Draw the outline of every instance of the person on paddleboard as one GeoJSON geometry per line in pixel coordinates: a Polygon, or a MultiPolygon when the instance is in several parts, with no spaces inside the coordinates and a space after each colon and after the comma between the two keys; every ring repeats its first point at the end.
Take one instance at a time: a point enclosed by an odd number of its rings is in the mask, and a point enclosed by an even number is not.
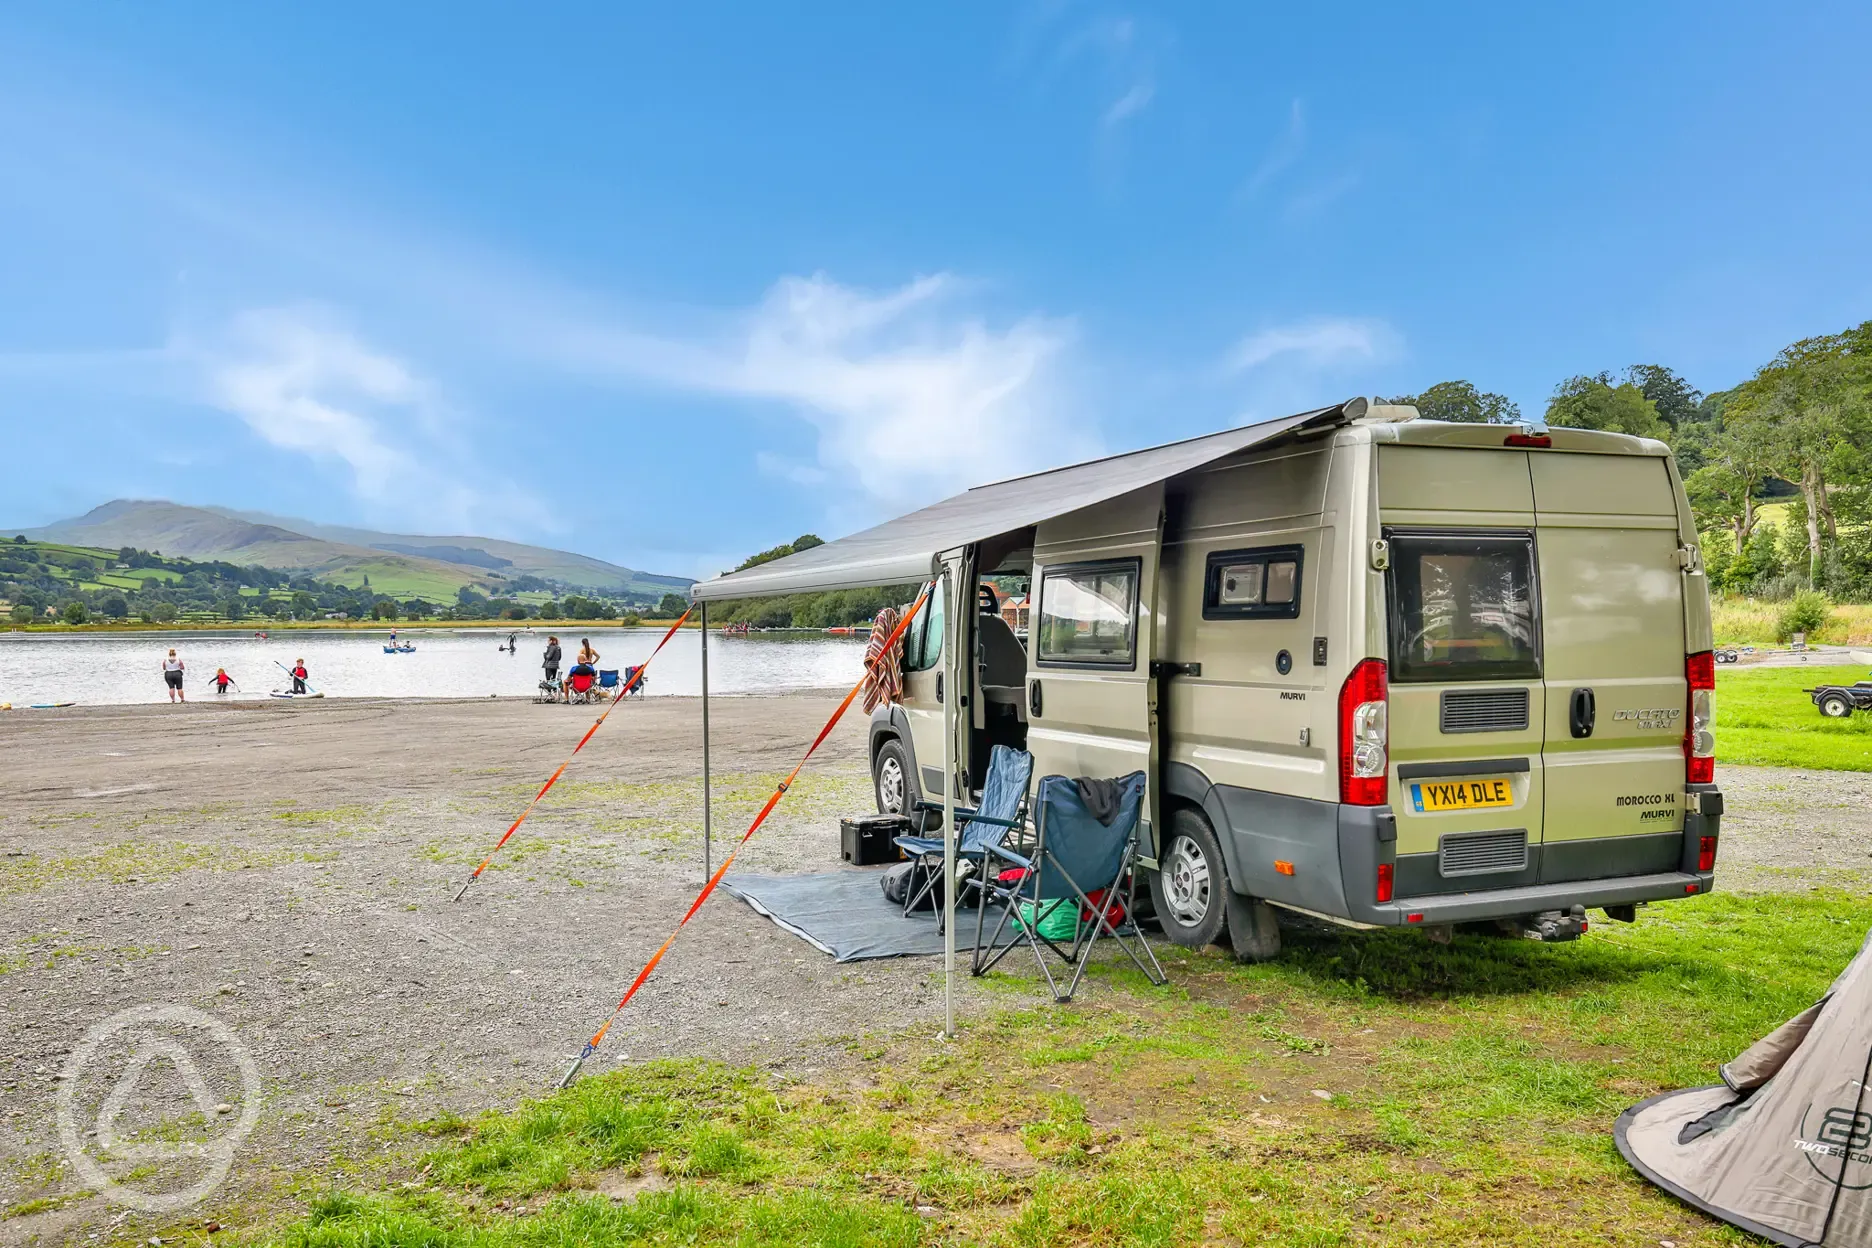
{"type": "Polygon", "coordinates": [[[213,678],[217,694],[226,694],[233,679],[226,673],[225,668],[218,668],[213,678]]]}
{"type": "Polygon", "coordinates": [[[307,690],[307,683],[308,671],[304,660],[301,658],[296,660],[291,672],[293,680],[293,687],[292,692],[296,694],[305,694],[307,690]]]}
{"type": "Polygon", "coordinates": [[[510,633],[507,644],[507,650],[511,653],[517,653],[517,633],[510,633]]]}
{"type": "Polygon", "coordinates": [[[164,678],[171,702],[186,701],[183,687],[185,666],[174,648],[170,648],[162,667],[164,678]]]}

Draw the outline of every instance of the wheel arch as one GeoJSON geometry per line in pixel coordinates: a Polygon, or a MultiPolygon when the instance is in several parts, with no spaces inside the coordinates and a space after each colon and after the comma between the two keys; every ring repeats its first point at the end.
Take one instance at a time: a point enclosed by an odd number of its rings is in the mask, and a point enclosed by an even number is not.
{"type": "MultiPolygon", "coordinates": [[[[1228,891],[1239,892],[1244,875],[1230,821],[1213,783],[1200,769],[1185,763],[1173,762],[1164,766],[1162,788],[1162,818],[1165,829],[1170,828],[1173,815],[1179,809],[1194,809],[1206,819],[1221,852],[1228,891]]],[[[1160,855],[1164,847],[1161,842],[1157,848],[1160,855]]]]}

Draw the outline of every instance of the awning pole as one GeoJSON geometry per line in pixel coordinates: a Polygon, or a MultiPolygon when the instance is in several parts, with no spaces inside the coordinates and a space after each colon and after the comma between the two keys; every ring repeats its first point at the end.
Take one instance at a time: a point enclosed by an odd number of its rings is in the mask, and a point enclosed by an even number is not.
{"type": "Polygon", "coordinates": [[[950,565],[946,560],[943,573],[944,636],[943,759],[945,786],[943,803],[944,853],[944,975],[945,1039],[953,1039],[956,1033],[953,997],[956,929],[956,836],[957,776],[956,757],[957,709],[961,686],[959,682],[956,639],[961,630],[957,626],[961,616],[950,565]]]}
{"type": "Polygon", "coordinates": [[[704,855],[704,880],[712,874],[710,740],[708,665],[708,622],[707,605],[704,601],[700,606],[701,682],[702,763],[704,855]]]}

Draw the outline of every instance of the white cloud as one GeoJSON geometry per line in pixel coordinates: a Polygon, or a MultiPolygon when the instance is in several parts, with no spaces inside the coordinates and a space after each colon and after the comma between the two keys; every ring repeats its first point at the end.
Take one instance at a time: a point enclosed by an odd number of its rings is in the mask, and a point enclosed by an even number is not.
{"type": "Polygon", "coordinates": [[[466,528],[478,512],[542,519],[537,503],[507,487],[478,488],[464,459],[455,419],[432,385],[403,361],[364,342],[325,311],[308,305],[251,310],[239,315],[213,341],[185,348],[201,365],[210,402],[241,419],[257,435],[274,446],[343,467],[358,498],[381,515],[403,515],[466,528]]]}
{"type": "Polygon", "coordinates": [[[997,329],[981,317],[952,308],[964,284],[940,273],[879,294],[850,287],[822,275],[783,278],[727,331],[683,339],[625,331],[575,330],[556,336],[557,349],[583,365],[690,391],[773,400],[790,405],[817,433],[809,459],[763,454],[762,468],[796,484],[841,487],[831,508],[838,519],[859,521],[933,501],[973,484],[1065,462],[1098,451],[1096,434],[1068,413],[1058,367],[1072,334],[1064,322],[1029,315],[997,329]]]}
{"type": "Polygon", "coordinates": [[[1279,176],[1298,161],[1305,150],[1307,135],[1302,101],[1297,98],[1292,101],[1287,122],[1280,134],[1238,192],[1238,198],[1246,200],[1256,196],[1279,176]]]}
{"type": "Polygon", "coordinates": [[[1352,364],[1377,364],[1392,357],[1398,349],[1398,336],[1384,321],[1367,318],[1321,317],[1260,330],[1244,337],[1229,354],[1226,364],[1230,371],[1245,372],[1260,369],[1274,361],[1315,370],[1352,364]]]}
{"type": "Polygon", "coordinates": [[[1108,108],[1104,116],[1105,125],[1115,125],[1140,112],[1149,104],[1155,93],[1155,86],[1148,81],[1135,84],[1108,108]]]}

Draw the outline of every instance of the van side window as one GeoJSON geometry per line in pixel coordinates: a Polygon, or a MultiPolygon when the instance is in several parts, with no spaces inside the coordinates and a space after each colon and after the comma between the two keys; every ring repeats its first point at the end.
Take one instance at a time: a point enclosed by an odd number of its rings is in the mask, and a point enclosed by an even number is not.
{"type": "Polygon", "coordinates": [[[903,666],[907,672],[925,671],[938,666],[942,658],[945,610],[942,579],[938,578],[931,586],[929,599],[908,631],[904,644],[903,666]]]}
{"type": "Polygon", "coordinates": [[[1540,632],[1534,578],[1533,538],[1526,533],[1422,532],[1386,532],[1390,547],[1389,594],[1391,678],[1398,681],[1537,679],[1541,676],[1540,632]]]}
{"type": "Polygon", "coordinates": [[[1046,567],[1042,574],[1039,592],[1036,658],[1042,665],[1135,667],[1137,591],[1141,565],[1138,559],[1046,567]]]}
{"type": "Polygon", "coordinates": [[[1297,618],[1300,605],[1300,571],[1304,548],[1296,545],[1213,552],[1207,557],[1203,610],[1204,619],[1297,618]]]}

